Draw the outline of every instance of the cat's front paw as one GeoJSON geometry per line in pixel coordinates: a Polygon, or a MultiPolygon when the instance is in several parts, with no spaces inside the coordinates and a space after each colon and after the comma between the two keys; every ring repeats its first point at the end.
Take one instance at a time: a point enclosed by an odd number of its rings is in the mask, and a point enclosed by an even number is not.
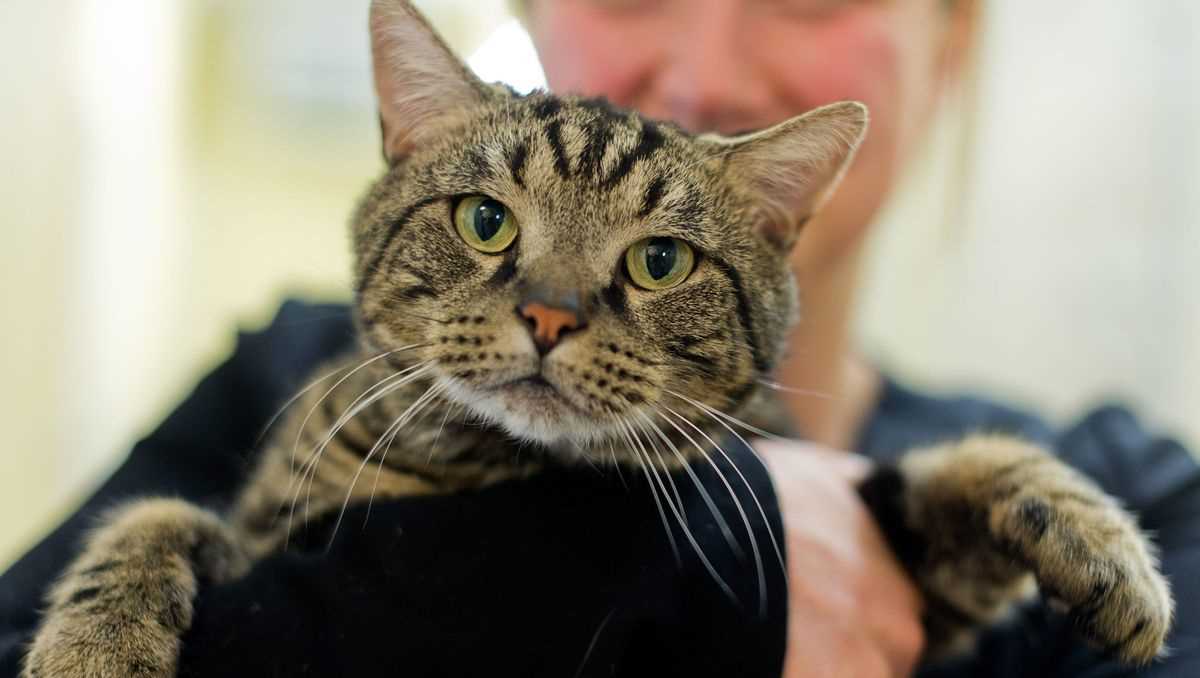
{"type": "Polygon", "coordinates": [[[863,489],[865,497],[881,519],[897,551],[912,571],[927,600],[926,626],[933,659],[955,654],[972,646],[979,630],[997,623],[1012,607],[1039,589],[1053,603],[1061,603],[1084,635],[1125,663],[1146,664],[1162,654],[1172,620],[1173,602],[1167,581],[1159,571],[1153,548],[1133,517],[1086,477],[1036,445],[1009,436],[979,435],[905,455],[896,470],[879,472],[863,489]]]}
{"type": "Polygon", "coordinates": [[[105,525],[91,536],[80,559],[71,566],[49,593],[49,606],[26,659],[23,674],[24,678],[167,678],[174,677],[181,636],[190,626],[199,579],[221,581],[238,575],[248,564],[229,531],[214,514],[178,500],[154,499],[134,502],[110,514],[105,525]]]}
{"type": "Polygon", "coordinates": [[[1034,573],[1044,595],[1065,607],[1081,633],[1125,662],[1143,665],[1162,655],[1173,617],[1173,603],[1168,583],[1159,572],[1153,550],[1132,519],[1109,498],[1086,484],[1067,483],[1059,487],[1032,486],[997,506],[990,517],[990,528],[1002,543],[1034,573]]]}
{"type": "Polygon", "coordinates": [[[53,614],[44,621],[24,662],[22,678],[172,678],[175,674],[175,666],[179,648],[176,635],[155,627],[157,622],[103,615],[53,614]]]}

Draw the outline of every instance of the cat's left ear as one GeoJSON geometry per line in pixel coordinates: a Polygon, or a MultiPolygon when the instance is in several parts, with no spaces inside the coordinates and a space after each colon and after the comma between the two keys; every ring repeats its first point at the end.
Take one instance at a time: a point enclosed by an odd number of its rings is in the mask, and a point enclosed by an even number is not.
{"type": "Polygon", "coordinates": [[[423,141],[466,112],[484,102],[489,90],[451,51],[420,14],[407,0],[373,0],[370,9],[370,30],[375,85],[379,103],[384,155],[390,165],[394,165],[408,155],[423,141]]]}
{"type": "Polygon", "coordinates": [[[801,228],[832,194],[849,166],[866,133],[868,122],[867,108],[858,102],[842,102],[819,108],[758,132],[737,137],[710,135],[703,137],[729,177],[746,188],[760,205],[759,226],[770,240],[785,248],[793,245],[801,228]]]}

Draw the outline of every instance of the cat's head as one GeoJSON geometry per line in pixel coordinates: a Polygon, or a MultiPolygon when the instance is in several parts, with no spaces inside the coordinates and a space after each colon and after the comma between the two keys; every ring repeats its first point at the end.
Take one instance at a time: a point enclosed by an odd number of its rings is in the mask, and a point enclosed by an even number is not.
{"type": "Polygon", "coordinates": [[[477,80],[404,0],[376,0],[371,7],[371,30],[385,154],[390,168],[363,200],[354,222],[358,311],[365,340],[377,351],[401,349],[404,365],[422,365],[437,392],[521,439],[560,449],[602,449],[653,419],[662,428],[679,414],[709,429],[700,405],[735,412],[780,360],[786,333],[798,311],[787,255],[800,229],[837,183],[866,131],[866,109],[858,103],[836,103],[744,137],[696,136],[594,100],[537,93],[525,96],[477,80]]]}

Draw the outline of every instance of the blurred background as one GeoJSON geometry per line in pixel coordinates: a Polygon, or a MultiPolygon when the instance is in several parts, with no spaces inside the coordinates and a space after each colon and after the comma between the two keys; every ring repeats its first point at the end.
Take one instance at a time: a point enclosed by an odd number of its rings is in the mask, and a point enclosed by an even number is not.
{"type": "MultiPolygon", "coordinates": [[[[73,507],[233,346],[236,332],[263,326],[285,296],[348,300],[347,217],[365,184],[381,170],[365,25],[367,0],[7,0],[0,14],[0,86],[8,103],[0,109],[0,148],[6,169],[0,175],[0,313],[6,321],[0,337],[0,427],[0,570],[73,507]]],[[[876,232],[860,325],[863,344],[892,372],[917,387],[946,392],[968,390],[1031,407],[1062,423],[1103,400],[1132,404],[1151,425],[1196,447],[1200,437],[1200,4],[1193,0],[1005,0],[988,3],[973,106],[951,106],[876,232]]],[[[535,54],[502,0],[427,0],[418,3],[483,77],[528,89],[541,83],[535,54]]]]}

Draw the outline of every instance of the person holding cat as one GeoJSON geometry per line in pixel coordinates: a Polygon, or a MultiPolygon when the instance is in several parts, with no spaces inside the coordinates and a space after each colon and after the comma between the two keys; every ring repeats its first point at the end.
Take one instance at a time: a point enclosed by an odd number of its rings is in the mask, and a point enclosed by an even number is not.
{"type": "MultiPolygon", "coordinates": [[[[743,616],[708,599],[677,601],[671,552],[641,541],[606,486],[555,473],[471,495],[378,505],[324,554],[300,543],[300,556],[267,560],[243,579],[201,588],[179,663],[179,675],[375,675],[380,669],[416,675],[767,675],[804,676],[912,676],[925,653],[929,619],[966,614],[952,601],[922,597],[903,564],[907,528],[867,509],[890,499],[886,484],[859,488],[874,464],[887,464],[912,447],[940,443],[979,431],[1003,431],[1043,443],[1141,516],[1141,528],[1153,532],[1177,602],[1171,655],[1141,669],[1129,669],[1073,637],[1071,625],[1096,620],[1061,616],[1041,602],[1018,609],[1012,623],[982,635],[975,651],[950,661],[920,664],[922,676],[1191,676],[1200,671],[1200,587],[1185,574],[1200,564],[1200,469],[1180,445],[1148,435],[1123,409],[1099,409],[1065,432],[1053,431],[1035,417],[977,399],[938,400],[910,392],[878,372],[854,347],[851,322],[863,238],[936,109],[941,92],[961,76],[981,9],[976,0],[897,0],[891,3],[824,0],[531,0],[520,6],[554,91],[595,95],[695,133],[735,134],[762,129],[835,101],[862,100],[871,111],[871,131],[839,189],[801,230],[790,259],[805,301],[804,319],[787,340],[792,358],[775,371],[780,381],[833,395],[826,400],[784,395],[792,423],[807,443],[756,441],[770,471],[747,480],[770,505],[763,514],[784,530],[788,593],[771,573],[766,614],[743,616]],[[363,582],[401,566],[403,596],[382,596],[363,582]],[[635,614],[611,605],[636,577],[648,578],[635,614]],[[435,648],[445,656],[392,665],[394,645],[435,648]],[[601,554],[631,550],[640,556],[638,569],[624,571],[601,554]],[[497,583],[475,581],[483,571],[523,585],[497,596],[497,583]],[[479,636],[463,631],[462,618],[488,620],[479,636]],[[564,516],[565,523],[542,522],[547,514],[564,516]],[[312,648],[341,648],[337,658],[312,648]],[[399,545],[374,549],[386,537],[399,545]]],[[[97,514],[122,497],[170,493],[206,506],[223,506],[245,478],[254,437],[306,372],[348,347],[351,324],[346,309],[289,303],[271,328],[241,341],[237,350],[76,515],[0,579],[0,673],[13,676],[37,620],[38,600],[75,555],[80,534],[97,514]]],[[[567,321],[541,336],[547,311],[531,304],[519,310],[548,345],[567,321]]],[[[384,110],[385,147],[392,162],[405,142],[384,110]]],[[[88,603],[100,593],[86,587],[53,604],[88,603]]],[[[554,119],[562,105],[551,98],[534,108],[539,118],[554,119]]],[[[102,575],[116,564],[102,561],[74,574],[102,575]]],[[[514,153],[511,173],[519,184],[527,156],[514,153]]],[[[180,625],[178,613],[166,608],[162,624],[180,625]]],[[[571,104],[605,117],[598,103],[571,104]]],[[[494,217],[499,207],[466,202],[494,217]]],[[[1101,502],[1088,493],[1074,501],[1101,502]]]]}

